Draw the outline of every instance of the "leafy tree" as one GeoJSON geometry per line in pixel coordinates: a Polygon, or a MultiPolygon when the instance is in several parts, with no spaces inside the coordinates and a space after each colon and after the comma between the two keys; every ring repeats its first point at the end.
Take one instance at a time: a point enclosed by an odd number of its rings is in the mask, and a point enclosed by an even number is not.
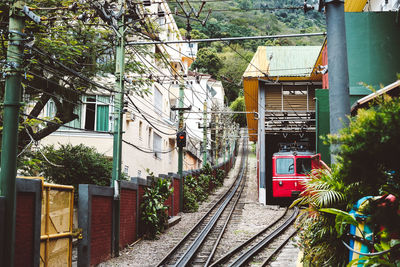
{"type": "MultiPolygon", "coordinates": [[[[244,96],[239,96],[236,100],[231,103],[230,108],[233,111],[245,111],[245,105],[244,96]]],[[[247,123],[246,119],[246,115],[243,113],[241,114],[234,114],[233,117],[233,121],[234,121],[240,125],[240,127],[246,127],[247,123]]]]}
{"type": "MultiPolygon", "coordinates": [[[[103,86],[97,86],[94,82],[90,82],[93,77],[101,72],[107,72],[114,73],[114,48],[116,43],[114,30],[101,19],[99,4],[92,1],[82,1],[78,2],[71,0],[51,1],[45,0],[34,0],[29,2],[29,6],[33,8],[35,13],[45,19],[39,25],[26,18],[26,29],[27,39],[24,53],[25,57],[23,69],[27,72],[23,75],[24,101],[31,105],[27,113],[29,121],[26,116],[21,117],[22,130],[19,135],[19,145],[21,149],[31,142],[31,138],[37,141],[56,131],[61,126],[78,118],[75,107],[81,103],[81,96],[90,90],[103,90],[103,93],[111,94],[110,90],[103,86]],[[50,101],[55,104],[55,115],[47,118],[48,122],[33,119],[39,116],[50,101]],[[81,20],[77,19],[78,15],[83,18],[81,20]]],[[[4,33],[8,32],[9,3],[2,3],[0,5],[0,31],[4,33]]],[[[5,62],[8,43],[6,34],[2,34],[0,38],[1,51],[0,62],[5,62]]],[[[127,71],[143,72],[143,66],[130,57],[126,66],[127,71]]],[[[141,23],[142,34],[146,34],[147,24],[141,23]]],[[[138,81],[134,89],[138,89],[142,82],[138,81]]],[[[0,80],[0,87],[4,87],[4,80],[0,80]]],[[[129,29],[128,33],[133,34],[134,30],[129,29]]],[[[0,117],[0,126],[2,123],[2,117],[0,117]]],[[[134,9],[129,9],[128,14],[134,9]]]]}
{"type": "Polygon", "coordinates": [[[218,71],[222,68],[223,64],[221,59],[219,57],[216,52],[208,48],[203,48],[199,49],[195,60],[191,67],[192,70],[196,70],[196,68],[199,72],[206,73],[210,74],[212,77],[216,78],[218,74],[218,71]]]}
{"type": "Polygon", "coordinates": [[[218,76],[222,82],[225,90],[225,94],[227,98],[229,103],[233,101],[237,98],[242,87],[241,83],[243,74],[252,58],[253,54],[251,51],[243,49],[240,45],[236,45],[232,44],[230,47],[226,47],[220,55],[223,63],[223,67],[219,71],[218,76]]]}

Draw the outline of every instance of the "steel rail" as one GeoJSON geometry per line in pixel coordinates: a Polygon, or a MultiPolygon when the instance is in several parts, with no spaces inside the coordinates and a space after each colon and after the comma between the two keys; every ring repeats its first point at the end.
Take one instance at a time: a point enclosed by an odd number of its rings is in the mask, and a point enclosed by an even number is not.
{"type": "MultiPolygon", "coordinates": [[[[228,195],[217,211],[201,232],[192,244],[174,266],[187,266],[197,251],[203,243],[205,239],[227,206],[232,199],[240,185],[243,177],[244,171],[244,166],[245,160],[243,157],[241,164],[241,171],[238,179],[237,180],[233,189],[228,195]]],[[[242,147],[245,148],[245,146],[242,147]]],[[[246,154],[248,153],[243,153],[246,154]]]]}
{"type": "MultiPolygon", "coordinates": [[[[179,242],[179,243],[174,246],[163,259],[159,262],[158,262],[156,266],[159,267],[164,266],[167,261],[188,239],[194,232],[205,220],[216,207],[228,194],[232,189],[234,187],[235,183],[233,183],[227,191],[220,198],[200,219],[189,231],[179,242]]],[[[244,154],[245,148],[243,145],[243,156],[244,154]]],[[[244,160],[242,156],[242,158],[242,163],[244,160]]]]}
{"type": "Polygon", "coordinates": [[[264,261],[261,265],[262,267],[267,266],[267,265],[270,261],[284,246],[290,239],[291,238],[297,233],[297,230],[296,230],[285,239],[271,254],[268,258],[264,260],[264,261]]]}
{"type": "Polygon", "coordinates": [[[228,252],[216,261],[211,264],[210,267],[213,267],[218,266],[224,263],[230,259],[233,255],[240,251],[244,249],[244,247],[251,243],[253,241],[279,222],[286,214],[288,210],[287,208],[284,213],[272,223],[270,224],[260,231],[238,246],[234,248],[228,252]]]}
{"type": "Polygon", "coordinates": [[[281,233],[294,221],[297,216],[299,212],[299,210],[296,206],[292,215],[291,215],[289,219],[285,221],[285,223],[280,226],[269,235],[260,242],[248,250],[238,258],[231,264],[228,266],[233,267],[237,267],[242,266],[247,262],[253,257],[263,248],[281,233]]]}
{"type": "MultiPolygon", "coordinates": [[[[222,238],[222,237],[226,230],[226,228],[231,218],[236,207],[238,202],[239,202],[240,198],[245,186],[245,181],[244,181],[241,188],[237,198],[230,211],[222,229],[221,228],[220,234],[219,234],[217,239],[214,244],[213,248],[205,264],[205,267],[209,266],[209,265],[211,262],[217,248],[222,238]]],[[[246,166],[245,168],[247,169],[247,164],[244,165],[246,166]]],[[[246,157],[246,163],[248,159],[246,157]]]]}

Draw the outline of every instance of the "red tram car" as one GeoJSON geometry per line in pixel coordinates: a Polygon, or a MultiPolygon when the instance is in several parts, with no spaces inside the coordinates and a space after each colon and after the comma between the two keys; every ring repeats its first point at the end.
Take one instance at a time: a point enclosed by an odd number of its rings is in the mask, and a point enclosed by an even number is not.
{"type": "Polygon", "coordinates": [[[304,186],[303,182],[310,178],[308,176],[312,169],[316,169],[321,168],[320,158],[320,154],[316,154],[313,152],[306,150],[303,145],[297,145],[282,145],[280,151],[273,154],[272,161],[272,194],[273,198],[291,198],[296,197],[304,190],[304,186]]]}

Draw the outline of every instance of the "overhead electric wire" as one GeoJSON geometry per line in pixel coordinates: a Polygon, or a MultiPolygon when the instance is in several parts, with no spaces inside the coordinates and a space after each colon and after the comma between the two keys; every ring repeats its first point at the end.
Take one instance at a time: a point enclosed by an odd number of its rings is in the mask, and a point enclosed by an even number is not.
{"type": "MultiPolygon", "coordinates": [[[[237,41],[248,40],[267,39],[290,38],[301,37],[324,36],[326,36],[326,32],[319,32],[317,33],[286,34],[278,35],[274,35],[256,36],[234,37],[217,38],[199,39],[191,39],[190,42],[195,43],[208,42],[216,42],[237,41]]],[[[178,40],[176,41],[159,41],[143,42],[139,41],[127,42],[126,45],[139,45],[162,44],[169,44],[190,43],[186,40],[178,40]]]]}
{"type": "Polygon", "coordinates": [[[35,47],[31,47],[39,53],[47,57],[52,61],[67,71],[85,81],[98,88],[101,88],[107,91],[115,93],[118,93],[118,91],[111,89],[105,86],[100,84],[93,81],[89,78],[70,68],[66,66],[58,60],[54,59],[51,55],[49,55],[45,52],[44,52],[40,49],[34,46],[35,47]]]}
{"type": "MultiPolygon", "coordinates": [[[[134,49],[136,54],[138,55],[140,61],[141,60],[144,64],[143,60],[144,60],[159,72],[162,73],[164,73],[156,67],[150,62],[145,58],[144,57],[140,57],[142,56],[134,49]]],[[[186,95],[184,95],[191,105],[193,105],[193,104],[190,100],[186,95]]],[[[172,76],[174,74],[168,69],[172,76]]],[[[178,72],[177,76],[178,75],[183,78],[183,76],[180,76],[178,72]]],[[[174,96],[178,99],[179,99],[175,94],[174,96]]]]}
{"type": "Polygon", "coordinates": [[[153,154],[157,153],[164,154],[170,153],[176,150],[176,148],[172,149],[168,151],[154,151],[156,150],[149,151],[145,150],[145,149],[138,146],[134,144],[123,139],[122,142],[123,142],[137,149],[142,152],[146,153],[153,154]]]}
{"type": "Polygon", "coordinates": [[[155,129],[159,132],[163,134],[173,136],[171,135],[176,135],[176,133],[168,133],[161,130],[156,127],[145,117],[140,109],[136,106],[134,102],[130,97],[128,94],[128,98],[131,103],[139,112],[148,123],[155,129]]]}

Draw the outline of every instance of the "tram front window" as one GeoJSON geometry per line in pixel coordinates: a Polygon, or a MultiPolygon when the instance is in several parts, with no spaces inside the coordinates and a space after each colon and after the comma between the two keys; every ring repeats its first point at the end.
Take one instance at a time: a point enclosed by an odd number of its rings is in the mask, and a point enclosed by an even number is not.
{"type": "Polygon", "coordinates": [[[279,174],[294,174],[294,159],[292,158],[279,158],[277,159],[276,160],[276,173],[279,174]]]}
{"type": "Polygon", "coordinates": [[[309,158],[297,158],[296,161],[296,173],[299,174],[308,174],[311,170],[311,159],[309,158]]]}

